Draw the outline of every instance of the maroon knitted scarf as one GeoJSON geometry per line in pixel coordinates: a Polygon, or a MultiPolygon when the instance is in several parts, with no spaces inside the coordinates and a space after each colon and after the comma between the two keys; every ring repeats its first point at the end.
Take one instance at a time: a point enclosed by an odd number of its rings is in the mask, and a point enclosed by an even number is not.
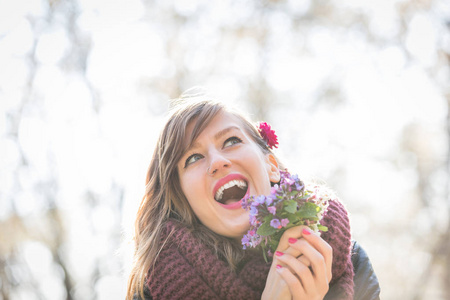
{"type": "MultiPolygon", "coordinates": [[[[265,262],[261,255],[253,253],[247,255],[236,272],[232,272],[225,261],[219,259],[212,250],[198,240],[188,228],[178,226],[173,222],[169,222],[165,235],[161,240],[166,240],[168,233],[174,230],[159,255],[152,272],[149,272],[147,287],[153,299],[261,299],[270,265],[265,262]]],[[[341,295],[338,299],[353,299],[353,269],[351,259],[351,242],[349,221],[347,213],[344,207],[339,201],[331,200],[321,223],[330,229],[320,236],[333,247],[332,281],[330,283],[330,291],[333,290],[333,295],[341,295]]]]}

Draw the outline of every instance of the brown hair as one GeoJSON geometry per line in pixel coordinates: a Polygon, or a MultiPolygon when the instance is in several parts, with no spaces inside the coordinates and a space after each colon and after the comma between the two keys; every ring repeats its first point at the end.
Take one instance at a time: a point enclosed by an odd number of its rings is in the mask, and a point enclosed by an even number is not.
{"type": "Polygon", "coordinates": [[[228,108],[216,101],[202,97],[182,97],[176,101],[169,118],[159,137],[147,174],[146,181],[145,194],[140,205],[135,222],[135,234],[134,238],[135,246],[134,259],[128,283],[127,299],[132,299],[134,294],[139,293],[142,297],[147,274],[155,262],[164,244],[160,242],[162,231],[165,227],[166,222],[170,219],[174,219],[185,226],[191,228],[193,233],[204,243],[210,245],[217,255],[227,261],[231,270],[235,269],[238,262],[242,259],[243,253],[240,246],[229,238],[220,236],[201,224],[195,215],[182,191],[178,175],[177,165],[184,152],[195,140],[216,115],[222,111],[229,112],[241,120],[244,128],[265,154],[270,152],[254,125],[238,112],[228,108]],[[187,139],[185,138],[187,125],[195,121],[192,135],[187,139]]]}

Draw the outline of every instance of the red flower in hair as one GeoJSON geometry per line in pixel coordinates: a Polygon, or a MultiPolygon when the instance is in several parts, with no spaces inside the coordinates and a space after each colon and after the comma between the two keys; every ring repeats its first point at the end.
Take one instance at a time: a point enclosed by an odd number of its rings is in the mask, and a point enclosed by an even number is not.
{"type": "Polygon", "coordinates": [[[270,125],[265,122],[260,122],[257,127],[259,132],[261,136],[265,141],[269,149],[272,149],[273,147],[277,148],[278,143],[277,136],[274,130],[272,130],[270,125]]]}

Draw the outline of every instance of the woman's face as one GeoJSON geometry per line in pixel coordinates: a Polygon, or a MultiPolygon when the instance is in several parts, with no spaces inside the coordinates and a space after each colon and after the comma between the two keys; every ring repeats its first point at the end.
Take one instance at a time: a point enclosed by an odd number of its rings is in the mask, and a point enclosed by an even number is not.
{"type": "MultiPolygon", "coordinates": [[[[210,229],[220,235],[235,238],[241,238],[249,228],[249,213],[241,207],[241,199],[246,195],[269,195],[271,187],[270,182],[279,182],[279,170],[273,154],[264,154],[261,149],[244,129],[239,119],[228,112],[219,112],[212,120],[182,157],[177,166],[181,187],[192,209],[201,222],[210,229]]],[[[194,125],[192,121],[187,128],[187,136],[191,136],[194,125]]]]}

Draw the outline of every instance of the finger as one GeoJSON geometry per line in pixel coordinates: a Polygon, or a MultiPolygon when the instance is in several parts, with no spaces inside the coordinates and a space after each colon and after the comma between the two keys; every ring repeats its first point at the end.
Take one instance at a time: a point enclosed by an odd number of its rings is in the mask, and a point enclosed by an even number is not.
{"type": "Polygon", "coordinates": [[[289,241],[290,238],[294,238],[297,239],[302,237],[302,230],[304,226],[296,226],[286,230],[283,234],[280,239],[280,241],[276,250],[285,252],[289,247],[290,246],[289,241]]]}
{"type": "Polygon", "coordinates": [[[332,274],[332,269],[333,251],[332,247],[319,236],[311,231],[309,228],[305,227],[302,230],[302,234],[303,238],[307,241],[322,255],[325,260],[326,270],[327,270],[328,280],[331,280],[332,274]]]}
{"type": "Polygon", "coordinates": [[[308,267],[311,267],[311,262],[305,255],[301,255],[296,259],[308,267]]]}
{"type": "Polygon", "coordinates": [[[298,259],[288,254],[283,253],[279,252],[275,252],[280,262],[284,263],[289,269],[293,273],[299,278],[303,288],[307,291],[309,287],[315,286],[314,279],[313,275],[309,267],[300,262],[298,259]]]}
{"type": "Polygon", "coordinates": [[[298,240],[294,243],[291,244],[291,247],[296,249],[299,251],[310,261],[313,273],[315,278],[322,279],[320,278],[325,278],[326,282],[329,282],[328,277],[327,267],[324,258],[319,251],[314,248],[309,242],[302,238],[302,239],[298,240]]]}
{"type": "Polygon", "coordinates": [[[306,298],[306,294],[304,289],[299,280],[289,269],[281,266],[282,265],[276,265],[276,270],[281,277],[286,283],[290,291],[293,298],[294,299],[304,299],[306,298]]]}
{"type": "Polygon", "coordinates": [[[297,250],[293,248],[289,249],[290,245],[289,240],[296,239],[300,239],[303,235],[303,229],[307,228],[308,227],[303,225],[301,226],[296,226],[289,229],[285,231],[281,237],[280,241],[276,250],[279,251],[290,254],[293,256],[297,257],[301,255],[302,253],[297,250]]]}

